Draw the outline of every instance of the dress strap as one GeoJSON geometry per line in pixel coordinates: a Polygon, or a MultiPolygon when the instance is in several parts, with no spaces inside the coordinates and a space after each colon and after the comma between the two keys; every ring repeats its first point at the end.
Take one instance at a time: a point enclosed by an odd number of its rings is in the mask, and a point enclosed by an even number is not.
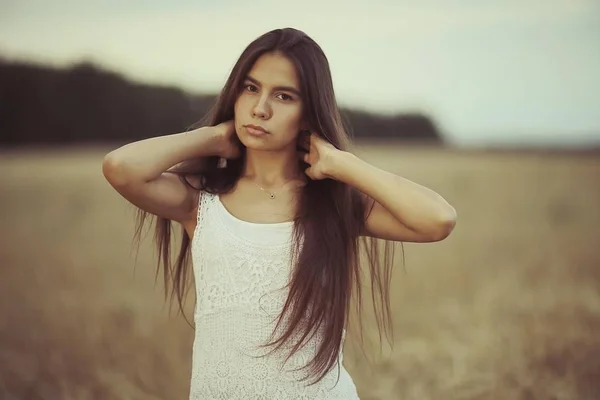
{"type": "Polygon", "coordinates": [[[197,194],[198,195],[197,214],[197,223],[200,223],[201,217],[204,214],[202,208],[203,208],[204,200],[203,200],[205,196],[204,197],[204,192],[201,190],[199,190],[197,194]]]}
{"type": "Polygon", "coordinates": [[[207,211],[209,207],[211,201],[214,196],[210,193],[200,190],[198,193],[197,219],[197,224],[200,225],[207,215],[207,211]]]}

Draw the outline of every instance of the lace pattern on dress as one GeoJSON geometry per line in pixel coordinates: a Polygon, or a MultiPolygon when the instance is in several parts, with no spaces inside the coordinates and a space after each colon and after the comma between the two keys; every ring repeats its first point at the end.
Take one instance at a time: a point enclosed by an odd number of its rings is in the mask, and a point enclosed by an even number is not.
{"type": "Polygon", "coordinates": [[[292,224],[262,224],[244,223],[227,214],[218,196],[204,192],[199,197],[197,225],[192,242],[192,257],[197,299],[194,317],[196,325],[193,348],[190,399],[281,399],[354,400],[358,399],[354,383],[342,365],[343,357],[341,351],[338,363],[318,384],[307,386],[313,378],[304,381],[308,370],[300,370],[315,356],[317,346],[322,336],[317,332],[312,339],[286,362],[291,344],[285,344],[281,350],[265,356],[271,349],[257,347],[270,339],[278,317],[287,298],[287,285],[292,273],[292,224]],[[269,240],[261,244],[261,237],[279,238],[277,245],[268,246],[269,240]],[[244,225],[244,229],[236,229],[236,224],[244,225]]]}

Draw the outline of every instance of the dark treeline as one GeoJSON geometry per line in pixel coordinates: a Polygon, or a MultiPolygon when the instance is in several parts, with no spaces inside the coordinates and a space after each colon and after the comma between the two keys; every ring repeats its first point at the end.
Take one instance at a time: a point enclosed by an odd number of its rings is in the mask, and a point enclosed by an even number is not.
{"type": "MultiPolygon", "coordinates": [[[[91,143],[131,141],[186,130],[204,117],[215,101],[215,95],[194,95],[177,88],[134,83],[115,73],[104,70],[90,63],[82,63],[63,69],[31,64],[0,61],[0,144],[9,145],[91,143]]],[[[355,138],[392,138],[404,140],[441,143],[441,137],[433,122],[426,116],[418,114],[404,114],[393,116],[382,116],[360,111],[342,109],[343,115],[350,131],[355,138]]]]}

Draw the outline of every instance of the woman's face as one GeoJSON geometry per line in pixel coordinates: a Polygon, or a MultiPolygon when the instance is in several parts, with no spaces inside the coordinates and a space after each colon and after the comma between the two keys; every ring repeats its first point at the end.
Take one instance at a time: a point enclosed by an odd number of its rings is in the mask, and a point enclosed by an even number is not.
{"type": "Polygon", "coordinates": [[[294,64],[286,57],[278,53],[267,53],[258,58],[243,82],[243,86],[234,107],[236,132],[241,142],[249,149],[275,151],[285,150],[289,148],[296,149],[296,141],[299,133],[302,128],[303,104],[298,75],[294,64]]]}

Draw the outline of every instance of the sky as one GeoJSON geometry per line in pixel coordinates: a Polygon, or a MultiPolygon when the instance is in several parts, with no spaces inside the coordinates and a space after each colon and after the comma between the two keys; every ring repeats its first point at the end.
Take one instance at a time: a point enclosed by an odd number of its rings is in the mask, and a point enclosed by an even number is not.
{"type": "Polygon", "coordinates": [[[84,60],[91,61],[138,81],[175,85],[192,92],[218,92],[243,49],[254,39],[272,29],[289,26],[302,30],[318,42],[329,58],[338,103],[342,106],[389,114],[416,111],[428,114],[449,139],[462,144],[496,143],[547,144],[583,146],[587,143],[600,143],[600,0],[371,0],[367,1],[313,0],[291,1],[256,0],[252,1],[230,0],[85,0],[3,0],[0,4],[0,55],[9,59],[30,60],[60,66],[84,60]]]}

